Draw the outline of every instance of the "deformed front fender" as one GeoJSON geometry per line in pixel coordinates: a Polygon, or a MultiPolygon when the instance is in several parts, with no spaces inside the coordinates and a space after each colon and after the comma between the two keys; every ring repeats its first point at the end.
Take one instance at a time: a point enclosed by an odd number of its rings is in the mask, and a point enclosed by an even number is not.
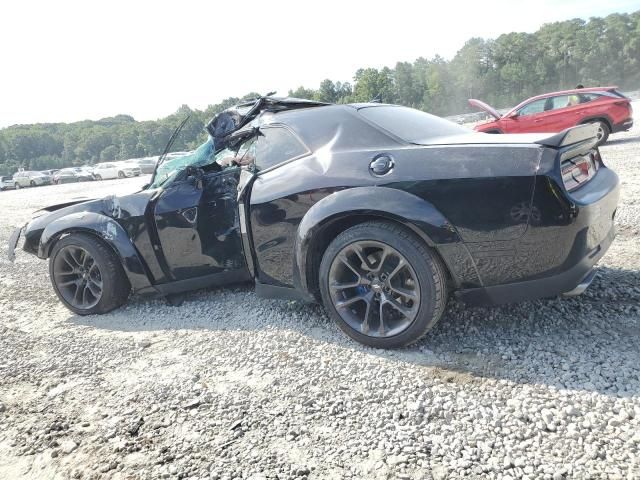
{"type": "Polygon", "coordinates": [[[40,238],[37,256],[43,259],[48,258],[55,243],[61,236],[74,232],[84,232],[97,236],[116,252],[128,277],[134,292],[142,293],[153,290],[143,263],[137,251],[122,226],[115,220],[102,214],[93,212],[75,212],[56,219],[45,227],[40,238]]]}
{"type": "Polygon", "coordinates": [[[338,191],[320,200],[308,210],[298,227],[295,246],[296,275],[303,289],[310,293],[309,276],[313,274],[311,266],[313,252],[312,248],[315,236],[319,234],[327,224],[338,219],[343,220],[352,216],[356,224],[358,216],[376,217],[401,223],[422,238],[425,243],[439,252],[450,271],[456,284],[479,284],[480,282],[475,264],[455,228],[438,210],[433,204],[405,191],[387,187],[371,186],[352,188],[338,191]]]}

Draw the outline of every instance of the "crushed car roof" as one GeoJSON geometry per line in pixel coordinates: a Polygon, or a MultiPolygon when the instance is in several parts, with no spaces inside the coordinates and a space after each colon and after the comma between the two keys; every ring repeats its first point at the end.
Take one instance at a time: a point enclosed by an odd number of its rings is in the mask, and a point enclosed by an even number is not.
{"type": "Polygon", "coordinates": [[[236,132],[249,123],[259,115],[264,112],[275,112],[330,105],[329,103],[291,97],[282,97],[264,96],[244,102],[225,110],[217,115],[206,125],[206,129],[216,142],[216,148],[220,147],[231,133],[236,132]]]}

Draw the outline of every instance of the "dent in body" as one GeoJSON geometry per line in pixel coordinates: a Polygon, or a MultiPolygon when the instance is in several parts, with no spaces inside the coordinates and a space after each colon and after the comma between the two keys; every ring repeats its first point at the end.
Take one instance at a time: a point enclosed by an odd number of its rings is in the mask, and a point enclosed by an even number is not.
{"type": "Polygon", "coordinates": [[[511,208],[520,206],[526,212],[530,208],[535,175],[539,165],[542,148],[536,145],[466,145],[427,147],[411,146],[361,150],[335,150],[340,141],[335,136],[328,138],[332,148],[321,148],[314,154],[260,175],[253,184],[250,206],[250,221],[260,282],[282,286],[294,286],[298,276],[304,285],[307,271],[307,250],[310,240],[322,224],[339,215],[372,215],[396,220],[412,228],[438,250],[452,273],[457,284],[470,287],[482,285],[482,277],[465,243],[515,240],[522,237],[527,229],[528,215],[511,215],[511,208]],[[369,163],[380,152],[394,157],[395,166],[389,174],[378,178],[369,173],[369,163]]]}
{"type": "Polygon", "coordinates": [[[50,254],[54,244],[61,236],[74,232],[83,232],[101,236],[109,246],[116,251],[134,291],[139,291],[147,289],[151,286],[146,269],[137,251],[123,228],[114,220],[99,213],[91,212],[74,212],[59,218],[48,224],[42,232],[38,254],[39,258],[47,258],[50,254]]]}
{"type": "Polygon", "coordinates": [[[63,235],[73,232],[86,232],[100,237],[118,253],[134,290],[144,290],[148,288],[153,277],[148,268],[148,259],[141,255],[136,247],[145,244],[145,240],[148,236],[144,222],[144,216],[149,197],[156,193],[152,191],[144,191],[138,193],[121,197],[112,197],[70,204],[58,208],[49,206],[49,212],[29,222],[25,228],[25,238],[24,249],[44,259],[48,258],[54,243],[63,235]]]}

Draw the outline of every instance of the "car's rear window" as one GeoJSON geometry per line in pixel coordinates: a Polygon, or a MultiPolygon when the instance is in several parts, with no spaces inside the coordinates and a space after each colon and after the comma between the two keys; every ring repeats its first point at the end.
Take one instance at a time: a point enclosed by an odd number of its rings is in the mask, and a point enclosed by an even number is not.
{"type": "Polygon", "coordinates": [[[383,129],[408,142],[421,144],[426,143],[433,138],[464,133],[469,133],[469,130],[450,121],[415,109],[398,106],[377,106],[361,108],[358,112],[366,118],[383,129]]]}

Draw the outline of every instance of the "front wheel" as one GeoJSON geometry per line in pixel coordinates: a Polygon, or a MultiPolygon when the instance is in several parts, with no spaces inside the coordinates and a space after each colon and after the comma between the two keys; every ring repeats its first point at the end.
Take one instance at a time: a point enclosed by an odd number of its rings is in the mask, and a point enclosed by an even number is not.
{"type": "Polygon", "coordinates": [[[17,190],[21,188],[21,185],[18,183],[15,184],[15,189],[17,190]]]}
{"type": "Polygon", "coordinates": [[[97,174],[95,176],[95,180],[97,181],[101,181],[102,179],[101,175],[97,174]]]}
{"type": "Polygon", "coordinates": [[[97,314],[106,313],[125,304],[131,289],[128,279],[116,254],[99,239],[90,235],[77,233],[68,235],[55,244],[49,260],[49,271],[54,290],[61,301],[68,309],[80,315],[97,314]]]}
{"type": "Polygon", "coordinates": [[[118,173],[118,178],[125,178],[125,176],[124,172],[120,171],[118,173]]]}
{"type": "Polygon", "coordinates": [[[36,186],[36,182],[32,180],[31,182],[30,180],[30,185],[31,187],[35,187],[36,186]]]}
{"type": "Polygon", "coordinates": [[[340,234],[329,246],[323,256],[320,267],[320,290],[323,302],[331,317],[346,334],[360,343],[377,348],[395,348],[410,344],[420,339],[438,322],[445,308],[447,299],[447,274],[441,260],[415,235],[401,227],[386,222],[368,222],[353,227],[340,234]]]}

